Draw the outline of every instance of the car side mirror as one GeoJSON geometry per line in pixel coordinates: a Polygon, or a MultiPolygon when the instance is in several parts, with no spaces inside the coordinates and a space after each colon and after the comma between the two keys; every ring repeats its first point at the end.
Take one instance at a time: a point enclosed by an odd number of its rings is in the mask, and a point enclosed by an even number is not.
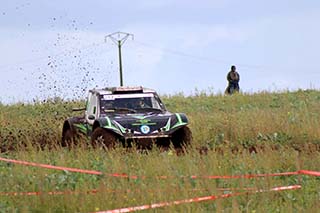
{"type": "Polygon", "coordinates": [[[95,120],[95,116],[93,115],[89,115],[88,118],[90,120],[95,120]]]}

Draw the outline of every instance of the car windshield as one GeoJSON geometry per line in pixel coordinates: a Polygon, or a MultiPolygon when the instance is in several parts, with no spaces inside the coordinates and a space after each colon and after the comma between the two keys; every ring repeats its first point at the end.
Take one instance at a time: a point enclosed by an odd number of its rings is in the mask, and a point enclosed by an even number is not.
{"type": "Polygon", "coordinates": [[[108,111],[125,110],[130,111],[135,110],[133,111],[154,110],[161,111],[164,109],[163,108],[153,93],[148,93],[144,94],[118,94],[102,95],[101,98],[100,107],[101,105],[101,111],[108,112],[108,111]]]}

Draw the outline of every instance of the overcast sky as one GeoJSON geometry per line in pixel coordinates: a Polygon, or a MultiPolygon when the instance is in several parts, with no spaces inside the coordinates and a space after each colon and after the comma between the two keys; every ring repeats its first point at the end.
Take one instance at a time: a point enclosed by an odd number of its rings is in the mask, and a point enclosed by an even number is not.
{"type": "Polygon", "coordinates": [[[129,38],[122,46],[124,85],[141,85],[156,89],[161,94],[174,94],[180,91],[187,95],[194,93],[195,89],[210,91],[216,93],[223,92],[227,86],[226,75],[232,64],[236,65],[241,77],[240,86],[243,92],[273,91],[320,88],[319,52],[320,46],[320,0],[262,0],[258,1],[248,0],[205,0],[201,1],[181,0],[138,0],[134,1],[114,0],[93,0],[89,1],[61,0],[1,0],[0,15],[0,102],[9,103],[59,96],[65,98],[84,98],[87,90],[94,87],[119,86],[118,48],[111,40],[105,41],[105,36],[114,32],[120,31],[134,34],[134,39],[129,38]]]}

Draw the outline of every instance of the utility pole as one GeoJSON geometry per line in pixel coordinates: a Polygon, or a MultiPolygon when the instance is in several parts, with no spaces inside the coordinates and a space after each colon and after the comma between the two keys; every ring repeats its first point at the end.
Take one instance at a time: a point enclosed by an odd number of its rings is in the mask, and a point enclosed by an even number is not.
{"type": "Polygon", "coordinates": [[[105,40],[107,43],[107,39],[110,38],[110,40],[114,42],[118,47],[119,57],[119,63],[120,81],[120,86],[123,86],[123,82],[122,65],[122,61],[121,48],[122,46],[129,37],[131,37],[133,41],[134,37],[134,35],[132,34],[121,32],[117,32],[110,34],[106,36],[105,35],[105,40]]]}

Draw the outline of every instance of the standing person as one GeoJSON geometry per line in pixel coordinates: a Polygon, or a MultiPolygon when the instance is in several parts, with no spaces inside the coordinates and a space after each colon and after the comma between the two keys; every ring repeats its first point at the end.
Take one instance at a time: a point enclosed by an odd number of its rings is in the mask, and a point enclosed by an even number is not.
{"type": "Polygon", "coordinates": [[[232,65],[231,68],[231,72],[230,70],[227,76],[228,83],[229,83],[227,88],[226,89],[226,93],[229,94],[233,94],[235,92],[239,92],[239,86],[240,76],[238,72],[236,70],[236,66],[232,65]]]}

